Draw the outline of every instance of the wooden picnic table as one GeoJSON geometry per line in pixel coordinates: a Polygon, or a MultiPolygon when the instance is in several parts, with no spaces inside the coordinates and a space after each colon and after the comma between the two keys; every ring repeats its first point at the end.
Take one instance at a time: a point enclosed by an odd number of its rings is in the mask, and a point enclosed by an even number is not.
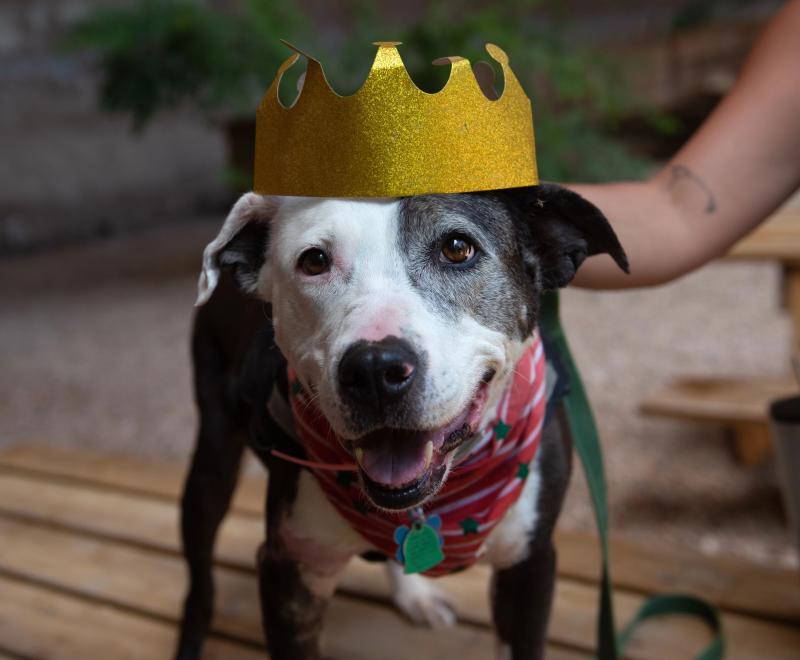
{"type": "MultiPolygon", "coordinates": [[[[772,401],[798,392],[799,388],[787,365],[786,374],[759,377],[737,378],[680,378],[646,397],[641,406],[642,413],[721,424],[731,432],[733,449],[738,461],[747,465],[758,464],[773,452],[768,419],[768,406],[772,401]]],[[[778,262],[783,268],[783,304],[792,321],[793,330],[791,352],[800,354],[800,208],[780,211],[732,248],[725,259],[778,262]]]]}
{"type": "Polygon", "coordinates": [[[727,259],[770,261],[778,262],[783,268],[783,283],[784,305],[791,318],[793,326],[792,353],[800,353],[800,209],[790,209],[777,213],[752,233],[736,244],[726,257],[727,259]]]}

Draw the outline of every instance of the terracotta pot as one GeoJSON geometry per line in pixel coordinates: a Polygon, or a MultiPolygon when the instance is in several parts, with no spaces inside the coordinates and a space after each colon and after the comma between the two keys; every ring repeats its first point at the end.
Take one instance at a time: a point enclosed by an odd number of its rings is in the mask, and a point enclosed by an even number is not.
{"type": "Polygon", "coordinates": [[[225,121],[223,125],[228,153],[228,165],[226,178],[233,193],[242,193],[252,189],[254,161],[255,121],[251,118],[233,118],[225,121]]]}

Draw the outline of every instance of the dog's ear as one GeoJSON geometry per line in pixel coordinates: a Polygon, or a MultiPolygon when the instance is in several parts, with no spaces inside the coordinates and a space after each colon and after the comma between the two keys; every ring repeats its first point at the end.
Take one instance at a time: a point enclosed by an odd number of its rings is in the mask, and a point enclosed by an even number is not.
{"type": "Polygon", "coordinates": [[[555,184],[544,184],[537,186],[500,191],[514,216],[522,247],[526,272],[539,278],[542,288],[548,290],[566,286],[575,276],[579,267],[588,256],[604,253],[609,254],[623,271],[629,272],[627,257],[607,219],[597,207],[576,193],[555,184]]]}
{"type": "Polygon", "coordinates": [[[230,271],[241,288],[248,293],[254,293],[258,285],[259,275],[266,259],[269,242],[270,223],[279,205],[279,198],[259,195],[255,193],[245,193],[233,206],[217,236],[204,250],[202,270],[198,284],[198,296],[196,306],[202,305],[209,300],[219,280],[220,270],[230,271]]]}

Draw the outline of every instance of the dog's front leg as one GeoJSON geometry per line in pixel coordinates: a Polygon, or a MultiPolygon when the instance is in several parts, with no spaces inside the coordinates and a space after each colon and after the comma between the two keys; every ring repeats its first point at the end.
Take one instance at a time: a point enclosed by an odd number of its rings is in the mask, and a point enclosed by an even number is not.
{"type": "Polygon", "coordinates": [[[540,456],[534,462],[520,498],[492,533],[487,542],[487,556],[493,567],[491,587],[491,607],[497,642],[497,660],[537,660],[544,658],[547,626],[554,588],[556,559],[551,539],[552,525],[543,522],[539,513],[542,485],[540,456]]]}
{"type": "Polygon", "coordinates": [[[262,547],[259,558],[259,580],[263,622],[270,657],[274,660],[315,660],[319,658],[319,635],[321,631],[322,619],[328,600],[326,596],[316,594],[309,586],[304,578],[302,566],[268,541],[262,547]]]}
{"type": "Polygon", "coordinates": [[[323,615],[340,577],[352,556],[367,549],[365,541],[352,530],[325,497],[313,476],[294,465],[273,461],[270,467],[267,539],[259,553],[259,578],[263,623],[271,660],[314,660],[320,657],[319,642],[323,615]]]}
{"type": "Polygon", "coordinates": [[[195,340],[196,395],[200,409],[200,426],[195,450],[184,488],[181,507],[181,539],[188,568],[189,581],[175,656],[176,660],[196,660],[201,657],[203,642],[212,617],[214,590],[212,575],[213,549],[218,529],[228,509],[237,482],[240,462],[246,442],[240,424],[227,408],[224,387],[225,380],[219,365],[219,356],[202,342],[207,338],[202,336],[195,340]]]}
{"type": "Polygon", "coordinates": [[[494,571],[492,582],[492,612],[497,638],[497,660],[538,660],[545,657],[546,635],[555,582],[556,556],[551,542],[548,538],[546,542],[531,544],[531,551],[526,559],[508,568],[494,571]]]}
{"type": "Polygon", "coordinates": [[[529,467],[529,474],[522,494],[487,540],[487,556],[493,567],[491,598],[492,613],[497,637],[497,660],[537,660],[545,657],[547,628],[553,597],[556,573],[556,553],[551,539],[556,520],[561,508],[571,469],[571,446],[562,410],[557,417],[545,426],[540,449],[535,460],[529,467]]]}

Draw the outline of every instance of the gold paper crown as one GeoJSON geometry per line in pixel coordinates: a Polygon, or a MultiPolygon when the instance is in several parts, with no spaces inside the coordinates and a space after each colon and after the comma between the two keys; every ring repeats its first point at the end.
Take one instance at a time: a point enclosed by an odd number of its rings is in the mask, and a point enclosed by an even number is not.
{"type": "Polygon", "coordinates": [[[319,61],[297,50],[280,67],[257,110],[254,191],[261,194],[336,197],[388,197],[490,190],[538,184],[531,105],[509,65],[507,55],[495,45],[486,44],[487,53],[503,68],[504,90],[500,98],[489,99],[480,87],[468,60],[460,57],[443,58],[433,63],[452,65],[447,85],[438,93],[430,94],[419,89],[409,76],[394,42],[376,42],[378,49],[371,71],[362,87],[351,96],[340,96],[330,88],[319,61]],[[283,75],[302,53],[309,61],[301,92],[293,105],[287,108],[279,101],[279,87],[283,75]]]}

